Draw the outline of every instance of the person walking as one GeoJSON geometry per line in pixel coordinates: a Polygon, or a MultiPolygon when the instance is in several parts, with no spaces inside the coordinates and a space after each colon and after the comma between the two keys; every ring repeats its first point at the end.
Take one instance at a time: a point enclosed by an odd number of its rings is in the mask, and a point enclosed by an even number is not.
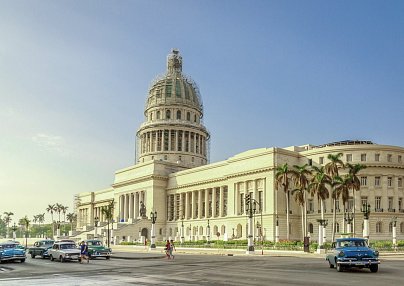
{"type": "Polygon", "coordinates": [[[88,264],[89,262],[88,249],[88,245],[84,242],[86,241],[82,241],[80,247],[80,263],[83,263],[84,259],[88,260],[87,261],[88,264]]]}
{"type": "Polygon", "coordinates": [[[174,259],[173,251],[177,249],[175,249],[174,241],[172,240],[170,240],[170,246],[169,250],[170,248],[169,254],[171,259],[174,259]]]}
{"type": "Polygon", "coordinates": [[[169,258],[170,260],[170,249],[171,245],[169,240],[167,240],[166,243],[165,248],[165,252],[168,260],[169,258]]]}

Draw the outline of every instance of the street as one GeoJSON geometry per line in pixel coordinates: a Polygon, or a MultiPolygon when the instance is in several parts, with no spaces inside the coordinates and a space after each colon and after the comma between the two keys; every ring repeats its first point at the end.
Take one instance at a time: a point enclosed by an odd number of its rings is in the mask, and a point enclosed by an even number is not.
{"type": "Polygon", "coordinates": [[[383,259],[378,273],[371,273],[366,269],[349,270],[341,273],[329,268],[325,260],[317,257],[265,256],[248,256],[200,255],[178,254],[173,261],[158,256],[151,259],[113,259],[109,260],[101,259],[92,260],[89,264],[80,264],[76,262],[53,262],[38,258],[34,259],[28,258],[25,263],[6,263],[0,264],[0,285],[8,286],[17,285],[343,285],[345,281],[351,285],[404,285],[404,278],[402,274],[403,260],[395,260],[395,258],[383,259]]]}

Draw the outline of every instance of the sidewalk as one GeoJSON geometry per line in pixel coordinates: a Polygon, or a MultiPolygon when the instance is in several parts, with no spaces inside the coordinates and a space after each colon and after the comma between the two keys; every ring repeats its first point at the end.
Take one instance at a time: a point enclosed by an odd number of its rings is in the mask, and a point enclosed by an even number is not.
{"type": "MultiPolygon", "coordinates": [[[[280,256],[307,257],[325,259],[325,254],[312,253],[308,253],[301,251],[265,250],[263,252],[258,248],[255,249],[255,254],[246,254],[246,250],[238,249],[228,249],[206,248],[188,248],[176,247],[176,254],[201,255],[211,255],[234,256],[263,256],[282,257],[280,256]]],[[[165,252],[163,247],[158,247],[154,250],[150,250],[149,247],[128,245],[114,245],[112,248],[112,258],[119,259],[161,259],[165,258],[165,252]]],[[[404,259],[404,252],[387,252],[385,253],[380,253],[380,259],[404,259]]]]}

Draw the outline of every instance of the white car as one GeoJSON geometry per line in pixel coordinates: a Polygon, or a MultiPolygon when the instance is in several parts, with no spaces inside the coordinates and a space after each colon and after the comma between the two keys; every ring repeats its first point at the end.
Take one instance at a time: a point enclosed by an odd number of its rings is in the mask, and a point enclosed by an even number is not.
{"type": "Polygon", "coordinates": [[[57,258],[60,262],[64,262],[68,260],[75,260],[79,261],[80,257],[80,250],[76,245],[75,243],[69,242],[56,242],[51,249],[48,250],[48,254],[50,258],[51,261],[53,261],[57,258]]]}

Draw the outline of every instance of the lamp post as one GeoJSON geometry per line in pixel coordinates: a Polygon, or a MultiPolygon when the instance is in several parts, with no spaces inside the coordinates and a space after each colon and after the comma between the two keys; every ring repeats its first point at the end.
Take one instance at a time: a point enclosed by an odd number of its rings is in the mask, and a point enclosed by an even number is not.
{"type": "Polygon", "coordinates": [[[319,254],[322,248],[323,250],[323,242],[324,236],[323,234],[325,226],[323,225],[328,225],[328,220],[324,219],[317,219],[317,221],[319,224],[318,242],[318,252],[319,254]]]}
{"type": "Polygon", "coordinates": [[[351,234],[352,232],[351,226],[353,219],[353,214],[347,210],[346,211],[344,215],[344,219],[347,225],[347,233],[351,234]]]}
{"type": "Polygon", "coordinates": [[[94,227],[95,225],[94,232],[94,237],[95,239],[98,235],[97,234],[97,229],[99,221],[99,217],[95,217],[94,220],[94,227]]]}
{"type": "Polygon", "coordinates": [[[209,218],[207,221],[207,243],[210,244],[210,229],[209,218]]]}
{"type": "Polygon", "coordinates": [[[13,239],[15,242],[16,238],[16,231],[18,227],[16,226],[15,221],[13,227],[12,225],[13,235],[13,239]]]}
{"type": "Polygon", "coordinates": [[[278,243],[279,241],[279,218],[277,214],[276,216],[276,220],[275,235],[275,242],[278,243]]]}
{"type": "Polygon", "coordinates": [[[392,226],[393,243],[393,247],[395,251],[397,248],[397,244],[396,231],[397,217],[395,216],[393,216],[391,220],[392,226]]]}
{"type": "Polygon", "coordinates": [[[255,206],[253,210],[253,202],[251,197],[249,196],[251,195],[246,195],[245,198],[246,210],[248,214],[248,247],[246,253],[249,254],[253,254],[255,253],[253,237],[253,227],[254,229],[253,220],[253,211],[255,210],[255,206]]]}
{"type": "Polygon", "coordinates": [[[155,250],[156,249],[155,240],[155,224],[157,217],[157,211],[153,212],[155,213],[151,212],[150,215],[152,224],[151,235],[151,243],[150,248],[151,250],[155,250]]]}
{"type": "Polygon", "coordinates": [[[184,215],[182,215],[181,220],[181,232],[180,243],[183,244],[184,242],[184,215]]]}
{"type": "Polygon", "coordinates": [[[61,234],[60,229],[60,221],[57,221],[56,226],[57,226],[57,230],[56,235],[58,237],[60,237],[61,234]]]}
{"type": "Polygon", "coordinates": [[[328,225],[328,220],[325,219],[323,223],[323,243],[327,242],[326,241],[326,228],[328,225]]]}
{"type": "Polygon", "coordinates": [[[364,215],[364,220],[363,237],[368,240],[369,240],[369,221],[370,211],[371,207],[370,204],[363,204],[362,206],[362,210],[361,210],[364,215]]]}

